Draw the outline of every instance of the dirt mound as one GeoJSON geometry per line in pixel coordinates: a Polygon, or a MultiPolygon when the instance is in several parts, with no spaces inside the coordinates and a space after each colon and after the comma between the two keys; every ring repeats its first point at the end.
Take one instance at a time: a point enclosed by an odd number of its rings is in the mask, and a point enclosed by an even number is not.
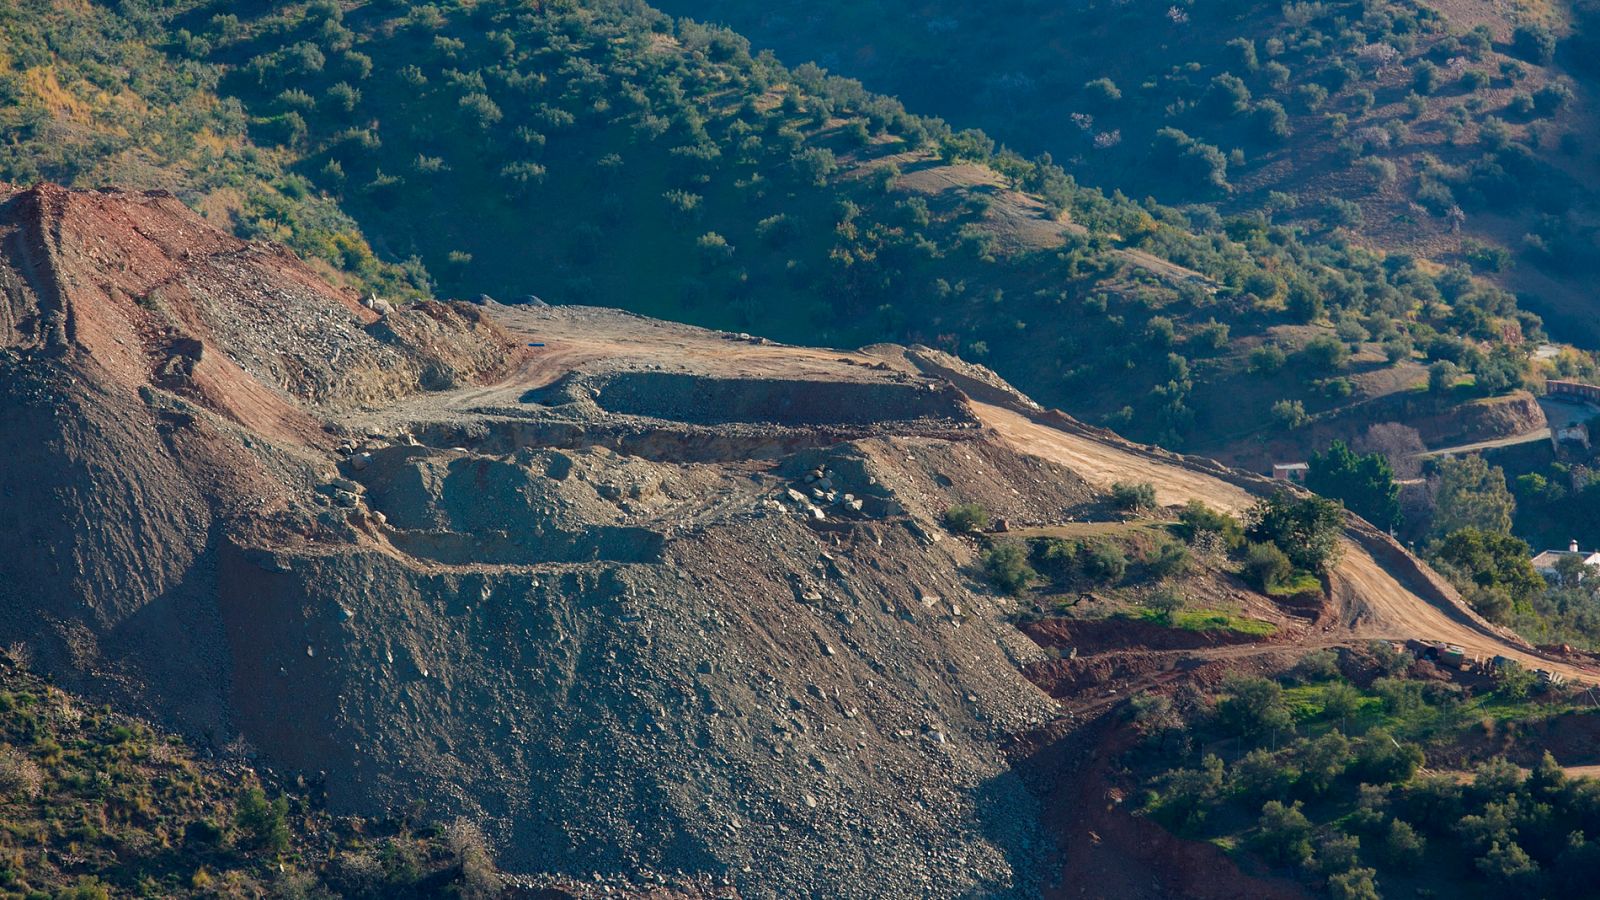
{"type": "Polygon", "coordinates": [[[323,283],[283,249],[220,235],[166,193],[77,192],[46,185],[0,194],[0,427],[8,439],[8,463],[0,468],[0,526],[7,534],[0,558],[0,630],[6,640],[29,640],[65,679],[146,708],[159,704],[193,729],[223,737],[228,731],[224,686],[228,667],[216,605],[216,551],[229,531],[256,527],[263,517],[284,512],[311,471],[329,465],[322,406],[397,397],[434,385],[466,383],[507,368],[516,360],[514,345],[497,326],[466,305],[424,304],[382,317],[323,283]]]}
{"type": "Polygon", "coordinates": [[[985,439],[948,383],[878,368],[870,358],[785,348],[595,311],[527,311],[431,302],[384,311],[327,286],[283,250],[214,233],[167,194],[75,193],[46,186],[0,199],[0,426],[14,442],[1,476],[0,641],[27,643],[41,666],[70,687],[143,711],[215,745],[247,746],[265,767],[322,779],[334,808],[360,814],[422,802],[433,815],[471,814],[485,822],[512,870],[575,876],[685,871],[748,896],[1031,895],[1050,846],[1035,836],[1036,805],[997,749],[1002,736],[1043,723],[1053,706],[1016,668],[1037,650],[1006,623],[1007,606],[969,576],[975,549],[934,524],[950,504],[973,499],[1019,521],[1057,521],[1094,500],[1072,473],[985,439]],[[529,396],[569,372],[599,393],[542,404],[529,396]],[[532,342],[564,357],[524,354],[532,342]]]}
{"type": "Polygon", "coordinates": [[[157,380],[250,427],[270,426],[275,417],[297,418],[284,401],[334,405],[382,402],[422,389],[457,387],[503,371],[515,359],[514,343],[476,308],[466,304],[424,303],[383,315],[326,284],[278,244],[244,242],[213,230],[168,193],[75,192],[46,185],[0,197],[0,246],[4,246],[8,272],[0,282],[5,298],[6,346],[87,355],[123,386],[157,380]]]}
{"type": "MultiPolygon", "coordinates": [[[[335,810],[363,815],[420,802],[432,815],[482,820],[511,869],[596,884],[594,872],[637,883],[665,871],[744,896],[1029,896],[1041,892],[1052,851],[1037,800],[1000,749],[1007,738],[1045,726],[1062,708],[1022,674],[1025,668],[1060,693],[1138,678],[1179,678],[1188,667],[1155,654],[1059,666],[1010,624],[1017,604],[987,589],[972,539],[951,537],[937,522],[953,504],[975,502],[1015,525],[1055,525],[1103,508],[1095,489],[1112,479],[1155,480],[1161,503],[1196,497],[1238,509],[1261,485],[1211,462],[1140,448],[1036,407],[986,371],[930,351],[875,348],[872,355],[792,347],[595,309],[364,303],[323,283],[282,249],[215,234],[167,194],[73,193],[46,186],[0,198],[0,433],[11,437],[0,492],[0,642],[22,642],[66,686],[139,709],[213,744],[247,747],[265,767],[320,779],[335,810]]],[[[1400,548],[1355,524],[1335,588],[1343,611],[1368,611],[1391,629],[1417,615],[1499,649],[1506,642],[1450,608],[1457,598],[1400,548]]],[[[1202,667],[1257,648],[1206,645],[1202,667]]]]}

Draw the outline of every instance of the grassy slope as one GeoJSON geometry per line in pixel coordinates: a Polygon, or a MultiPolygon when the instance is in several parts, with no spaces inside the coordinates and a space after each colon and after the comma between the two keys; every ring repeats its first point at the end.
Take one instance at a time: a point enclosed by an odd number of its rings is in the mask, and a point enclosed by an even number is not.
{"type": "Polygon", "coordinates": [[[810,59],[900,97],[915,109],[974,124],[1027,152],[1049,151],[1085,183],[1214,204],[1225,214],[1271,209],[1278,221],[1326,221],[1325,197],[1356,201],[1365,214],[1357,232],[1376,245],[1448,262],[1483,261],[1474,240],[1503,246],[1520,256],[1517,267],[1494,277],[1527,296],[1573,340],[1596,342],[1584,284],[1597,220],[1594,156],[1586,138],[1594,133],[1592,47],[1571,38],[1579,4],[1520,4],[1510,11],[1472,2],[1170,4],[1164,0],[1047,4],[1018,1],[981,9],[954,2],[854,4],[840,2],[753,4],[732,0],[663,0],[667,11],[729,24],[792,63],[810,59]],[[1210,190],[1152,161],[1153,137],[1163,127],[1176,127],[1229,153],[1228,190],[1210,190]],[[1552,62],[1542,62],[1513,46],[1514,25],[1539,25],[1566,39],[1552,62]],[[1206,98],[1214,77],[1238,76],[1249,94],[1241,113],[1229,114],[1206,98]],[[1557,81],[1574,87],[1577,100],[1560,110],[1514,106],[1557,81]],[[1264,102],[1282,104],[1292,135],[1265,137],[1255,118],[1264,102]],[[1417,74],[1426,64],[1438,67],[1437,87],[1411,98],[1417,74]],[[1112,79],[1122,96],[1108,102],[1086,86],[1100,77],[1112,79]],[[1460,235],[1452,230],[1452,202],[1467,213],[1460,235]],[[1306,93],[1313,85],[1328,90],[1327,100],[1313,103],[1306,93]],[[1461,82],[1467,72],[1484,73],[1481,87],[1461,82]],[[1529,233],[1541,235],[1539,250],[1523,243],[1529,233]],[[1229,41],[1249,42],[1253,61],[1229,41]]]}
{"type": "MultiPolygon", "coordinates": [[[[605,304],[808,343],[851,344],[884,339],[931,342],[983,360],[1042,399],[1142,437],[1180,445],[1193,434],[1244,433],[1269,425],[1270,404],[1291,395],[1315,412],[1366,394],[1364,376],[1350,399],[1327,393],[1322,372],[1275,380],[1268,393],[1243,380],[1247,352],[1266,339],[1294,348],[1317,330],[1272,330],[1293,318],[1284,308],[1312,296],[1364,339],[1424,342],[1438,329],[1489,336],[1535,326],[1500,297],[1460,285],[1441,294],[1428,273],[1399,259],[1386,262],[1336,237],[1303,242],[1296,230],[1243,221],[1200,233],[1177,211],[1080,188],[1053,166],[994,151],[986,138],[905,114],[898,104],[804,66],[791,72],[767,58],[750,58],[738,36],[664,19],[643,7],[609,3],[531,9],[497,3],[408,5],[289,6],[242,20],[212,18],[223,6],[199,7],[177,23],[194,30],[193,51],[225,70],[220,90],[245,104],[256,141],[293,162],[296,175],[336,198],[386,254],[419,257],[448,291],[605,304]],[[1232,329],[1218,344],[1205,329],[1215,320],[1232,329]],[[1170,341],[1156,319],[1174,322],[1170,341]]],[[[1389,365],[1370,349],[1358,372],[1389,365]]]]}
{"type": "Polygon", "coordinates": [[[330,816],[313,801],[314,789],[279,794],[277,787],[266,790],[240,755],[228,761],[202,760],[178,738],[107,710],[90,709],[0,656],[0,897],[93,899],[111,896],[471,896],[473,890],[491,883],[492,872],[481,844],[462,831],[451,837],[438,828],[330,816]],[[256,816],[242,810],[254,801],[256,816]]]}
{"type": "Polygon", "coordinates": [[[1436,330],[1492,336],[1532,322],[1482,289],[1436,288],[1423,268],[1379,259],[1337,238],[1304,241],[1294,229],[1243,222],[1201,233],[1180,212],[1080,188],[1053,166],[994,151],[987,138],[909,115],[896,103],[804,66],[791,73],[769,58],[751,58],[737,35],[669,21],[641,6],[607,2],[536,9],[504,4],[297,4],[261,7],[199,2],[92,7],[75,16],[37,0],[0,17],[13,49],[3,68],[18,140],[0,155],[0,177],[165,186],[241,233],[278,238],[339,276],[395,295],[427,290],[432,275],[445,291],[604,304],[807,343],[855,344],[884,339],[933,343],[985,361],[1040,398],[1145,439],[1212,446],[1271,427],[1271,404],[1290,396],[1315,414],[1396,386],[1374,344],[1355,362],[1348,398],[1325,388],[1328,371],[1262,380],[1245,375],[1250,350],[1267,341],[1292,349],[1331,325],[1285,327],[1295,303],[1315,296],[1350,340],[1394,338],[1422,346],[1436,330]]]}

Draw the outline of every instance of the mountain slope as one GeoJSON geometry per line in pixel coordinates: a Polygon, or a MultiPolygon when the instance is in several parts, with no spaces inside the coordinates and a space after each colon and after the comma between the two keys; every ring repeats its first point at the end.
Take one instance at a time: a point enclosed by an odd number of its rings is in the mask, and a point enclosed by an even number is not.
{"type": "Polygon", "coordinates": [[[1032,161],[809,66],[786,69],[729,32],[669,20],[645,6],[600,2],[577,6],[308,4],[253,11],[202,3],[100,9],[74,20],[33,5],[0,22],[18,49],[10,69],[19,139],[0,171],[20,180],[55,171],[91,184],[110,177],[170,187],[209,218],[243,235],[282,239],[329,277],[401,297],[427,292],[433,278],[455,293],[596,303],[804,342],[923,341],[986,363],[1037,396],[1138,438],[1202,450],[1258,466],[1265,436],[1279,455],[1304,456],[1330,434],[1350,438],[1372,415],[1450,415],[1465,399],[1594,370],[1582,352],[1530,363],[1526,340],[1540,337],[1539,322],[1486,282],[1401,255],[1381,257],[1335,234],[1245,216],[1226,220],[1084,188],[1044,156],[1032,161]],[[192,115],[139,117],[136,141],[119,132],[125,117],[98,90],[114,71],[131,72],[123,105],[189,110],[192,115]],[[1271,362],[1321,337],[1346,343],[1354,358],[1290,366],[1292,378],[1276,377],[1271,362]],[[1475,382],[1421,399],[1422,361],[1461,364],[1475,382]],[[1285,431],[1282,415],[1303,409],[1320,427],[1285,431]]]}
{"type": "Polygon", "coordinates": [[[1312,229],[1342,228],[1377,246],[1450,264],[1470,264],[1520,293],[1570,341],[1595,343],[1584,283],[1596,225],[1595,168],[1584,142],[1595,129],[1592,10],[1582,3],[1530,5],[1505,10],[1478,3],[1276,4],[1092,3],[1067,6],[1022,2],[976,10],[957,3],[890,4],[871,8],[842,4],[752,4],[714,0],[667,0],[665,11],[729,25],[792,64],[813,60],[901,99],[917,110],[973,124],[1026,153],[1049,152],[1085,184],[1206,204],[1225,215],[1259,216],[1312,229]],[[1203,157],[1185,153],[1168,128],[1209,149],[1203,157]]]}
{"type": "Polygon", "coordinates": [[[697,415],[687,398],[661,394],[672,374],[621,366],[604,346],[581,380],[563,378],[510,412],[452,411],[431,396],[492,375],[517,353],[481,307],[423,303],[380,315],[320,284],[280,249],[247,245],[211,231],[167,197],[35,189],[6,200],[8,315],[4,412],[7,434],[28,436],[4,474],[9,536],[2,552],[6,641],[26,641],[45,668],[72,685],[140,707],[218,743],[239,738],[286,771],[326,775],[332,808],[369,813],[421,798],[436,812],[486,818],[511,868],[576,873],[682,869],[748,878],[797,890],[1020,890],[1032,876],[1029,799],[987,740],[1041,720],[1047,708],[995,642],[1005,626],[965,596],[961,548],[916,551],[928,531],[909,520],[874,523],[891,508],[883,482],[938,493],[927,467],[938,465],[1016,509],[1050,516],[1085,493],[1061,472],[1054,489],[1007,501],[1008,487],[1043,470],[982,442],[950,391],[816,353],[817,381],[801,379],[784,354],[756,346],[731,356],[717,337],[599,311],[536,315],[526,323],[559,348],[563,335],[636,334],[653,355],[680,339],[690,357],[724,361],[732,414],[759,417],[716,429],[642,416],[697,415]],[[859,481],[865,508],[831,531],[766,507],[809,463],[859,481]],[[770,359],[785,379],[751,382],[739,358],[770,359]],[[812,389],[823,392],[771,427],[758,418],[812,389]],[[889,432],[924,446],[916,463],[882,440],[889,432]],[[354,427],[359,453],[341,458],[336,434],[354,427]],[[900,424],[878,424],[874,404],[902,409],[900,424]],[[838,858],[839,845],[863,847],[859,858],[838,858]],[[890,828],[876,809],[905,815],[890,828]]]}
{"type": "MultiPolygon", "coordinates": [[[[1047,158],[1027,161],[982,135],[907,114],[897,103],[805,65],[788,71],[726,32],[668,20],[643,7],[604,3],[540,10],[491,3],[394,9],[378,6],[292,8],[242,20],[185,17],[226,74],[220,87],[252,111],[256,138],[298,156],[300,173],[334,195],[391,254],[420,256],[448,289],[604,304],[804,342],[924,341],[982,360],[1037,395],[1142,438],[1222,450],[1275,430],[1273,405],[1297,400],[1312,415],[1418,387],[1417,354],[1531,379],[1523,340],[1540,335],[1538,320],[1487,284],[1401,256],[1384,258],[1343,240],[1249,219],[1200,225],[1178,210],[1084,189],[1047,158]],[[1352,362],[1301,366],[1294,377],[1263,384],[1249,377],[1256,350],[1294,352],[1319,335],[1359,350],[1352,362]]],[[[1486,373],[1476,390],[1502,393],[1507,379],[1486,373]]]]}
{"type": "MultiPolygon", "coordinates": [[[[978,502],[1017,528],[1104,517],[1103,487],[1130,472],[1154,481],[1160,503],[1196,496],[1234,507],[1271,484],[1215,465],[1139,447],[1035,407],[989,375],[929,350],[815,351],[595,309],[433,303],[373,311],[319,282],[283,250],[217,234],[167,196],[40,188],[11,195],[1,207],[8,312],[0,413],[19,449],[3,472],[8,518],[0,551],[1,642],[23,642],[48,673],[92,695],[136,707],[212,743],[248,746],[278,772],[323,779],[331,811],[370,816],[416,801],[434,817],[481,820],[510,871],[576,876],[682,870],[756,893],[1033,895],[1054,849],[1039,837],[1039,802],[1000,748],[1050,721],[1056,706],[1018,670],[1043,652],[1012,626],[1018,604],[975,578],[982,549],[938,524],[953,505],[978,502]]],[[[1384,636],[1442,637],[1590,678],[1587,670],[1543,657],[1474,619],[1445,585],[1392,542],[1353,519],[1329,614],[1275,610],[1289,626],[1265,652],[1384,636]]]]}

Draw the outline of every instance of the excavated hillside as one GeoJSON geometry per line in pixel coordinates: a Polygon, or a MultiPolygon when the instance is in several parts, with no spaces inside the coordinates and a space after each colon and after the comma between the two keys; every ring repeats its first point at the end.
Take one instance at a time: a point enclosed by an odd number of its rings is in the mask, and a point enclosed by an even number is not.
{"type": "MultiPolygon", "coordinates": [[[[411,805],[484,821],[510,871],[643,879],[656,872],[708,876],[748,896],[1029,896],[1047,889],[1056,848],[1037,798],[1001,750],[1012,737],[1046,727],[1062,707],[1022,673],[1040,671],[1046,654],[1009,623],[1014,604],[973,577],[974,546],[936,524],[952,504],[977,501],[1018,527],[1092,517],[1113,479],[1154,480],[1164,503],[1198,497],[1234,509],[1271,486],[1207,462],[1141,448],[1036,407],[989,374],[930,351],[883,347],[848,353],[790,347],[597,309],[427,302],[392,310],[333,290],[282,249],[219,235],[166,194],[82,193],[47,187],[4,191],[0,209],[0,424],[10,452],[0,474],[0,643],[22,643],[55,679],[223,746],[246,747],[264,767],[320,779],[335,810],[361,814],[411,805]]],[[[1443,582],[1382,535],[1355,519],[1318,640],[1418,635],[1533,659],[1535,652],[1473,616],[1443,582]]]]}

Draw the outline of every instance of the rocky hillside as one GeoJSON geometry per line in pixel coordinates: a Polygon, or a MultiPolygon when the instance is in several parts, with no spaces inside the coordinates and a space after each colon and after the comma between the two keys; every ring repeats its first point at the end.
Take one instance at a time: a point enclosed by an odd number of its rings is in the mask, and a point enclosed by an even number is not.
{"type": "Polygon", "coordinates": [[[45,186],[5,200],[5,433],[26,436],[5,468],[4,633],[62,683],[143,711],[215,745],[242,742],[279,770],[324,778],[332,810],[364,813],[420,801],[440,816],[462,813],[484,820],[513,871],[694,871],[783,892],[1002,893],[1031,885],[1044,845],[1028,826],[1034,803],[994,749],[1001,737],[1045,720],[1050,704],[1019,675],[1012,657],[1030,651],[962,572],[972,552],[932,526],[956,491],[1019,519],[1060,519],[1093,496],[1072,474],[989,442],[950,386],[890,370],[872,357],[790,351],[602,311],[506,310],[429,302],[377,312],[322,284],[282,249],[220,236],[164,195],[69,192],[45,186]],[[522,374],[493,391],[480,387],[516,365],[522,374]]]}
{"type": "MultiPolygon", "coordinates": [[[[1000,586],[1008,530],[1029,541],[1075,522],[1116,533],[1122,482],[1152,481],[1149,507],[1197,501],[1238,512],[1272,485],[1208,462],[1136,446],[1034,405],[990,373],[929,349],[809,350],[592,308],[449,303],[366,304],[321,282],[284,249],[222,236],[166,195],[44,188],[11,192],[0,207],[6,315],[0,417],[14,453],[1,471],[0,637],[61,684],[318,786],[332,815],[382,816],[398,809],[481,824],[509,872],[583,879],[596,872],[630,885],[681,872],[692,888],[754,896],[1032,896],[1045,887],[1058,848],[1038,793],[1003,747],[1061,725],[1055,692],[1096,678],[1048,662],[1042,646],[1092,625],[1017,630],[1060,597],[1020,603],[1000,586]],[[982,509],[1002,533],[979,539],[946,527],[954,509],[982,509]]],[[[1294,596],[1252,591],[1225,557],[1191,570],[1190,590],[1255,617],[1239,634],[1271,648],[1423,633],[1588,676],[1580,666],[1551,660],[1471,614],[1447,585],[1369,525],[1348,519],[1339,563],[1294,596]]],[[[1137,604],[1173,572],[1171,544],[1139,544],[1124,596],[1137,604]]]]}

